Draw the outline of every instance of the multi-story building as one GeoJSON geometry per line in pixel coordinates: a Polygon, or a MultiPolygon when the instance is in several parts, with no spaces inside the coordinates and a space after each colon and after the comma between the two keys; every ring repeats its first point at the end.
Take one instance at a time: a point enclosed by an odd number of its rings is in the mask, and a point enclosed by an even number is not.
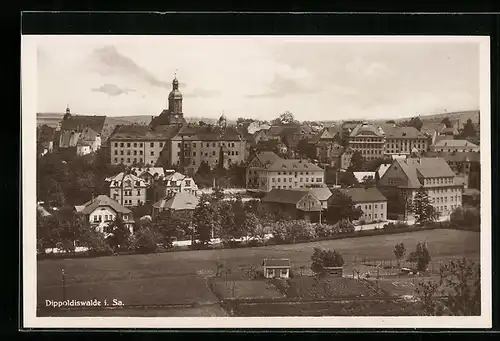
{"type": "Polygon", "coordinates": [[[405,214],[406,220],[412,220],[414,217],[409,208],[418,190],[422,187],[429,197],[431,203],[440,215],[445,216],[449,215],[456,207],[462,206],[462,196],[463,186],[458,180],[454,172],[447,163],[444,158],[436,157],[432,158],[419,158],[395,159],[391,165],[380,179],[377,186],[388,188],[396,188],[402,196],[407,204],[407,208],[405,214]]]}
{"type": "Polygon", "coordinates": [[[395,125],[386,125],[382,127],[385,134],[386,141],[385,142],[385,155],[409,155],[412,153],[423,153],[429,150],[430,137],[413,127],[399,127],[395,125]]]}
{"type": "Polygon", "coordinates": [[[162,152],[166,145],[177,133],[182,128],[177,125],[164,126],[158,127],[152,130],[147,126],[133,125],[127,126],[120,126],[110,138],[110,156],[112,164],[137,165],[155,166],[162,152]]]}
{"type": "Polygon", "coordinates": [[[372,160],[382,158],[384,158],[385,135],[382,129],[373,125],[363,122],[364,123],[357,124],[355,128],[350,131],[349,135],[345,137],[348,148],[350,148],[354,151],[358,151],[361,153],[365,160],[372,160]]]}
{"type": "Polygon", "coordinates": [[[450,153],[455,152],[480,152],[480,147],[472,142],[465,140],[460,140],[453,139],[449,140],[442,140],[438,141],[430,147],[431,151],[438,152],[446,152],[450,153]]]}
{"type": "Polygon", "coordinates": [[[260,169],[264,168],[273,163],[280,158],[277,154],[271,151],[265,151],[257,154],[250,160],[248,166],[246,170],[246,189],[251,191],[255,191],[259,189],[260,185],[260,169]]]}
{"type": "Polygon", "coordinates": [[[257,162],[253,163],[248,171],[253,171],[252,177],[255,178],[255,172],[257,172],[258,183],[258,187],[252,186],[253,189],[262,192],[268,192],[274,189],[288,189],[312,187],[324,184],[324,170],[318,166],[306,160],[298,159],[283,159],[278,157],[275,161],[270,160],[261,167],[259,167],[257,162]]]}
{"type": "Polygon", "coordinates": [[[110,197],[124,206],[134,207],[146,203],[146,193],[147,185],[144,180],[131,173],[122,172],[114,176],[106,179],[109,184],[110,197]]]}
{"type": "Polygon", "coordinates": [[[361,217],[354,222],[364,222],[368,223],[374,221],[387,219],[387,199],[376,187],[362,188],[349,188],[342,191],[352,199],[354,206],[360,208],[363,213],[361,217]]]}
{"type": "Polygon", "coordinates": [[[452,153],[442,152],[428,152],[425,156],[432,157],[440,157],[444,158],[457,177],[464,179],[465,188],[471,187],[476,188],[480,188],[479,178],[480,168],[480,153],[474,152],[456,152],[452,153]]]}
{"type": "Polygon", "coordinates": [[[187,124],[183,116],[182,107],[182,95],[178,89],[178,80],[174,79],[173,88],[169,96],[168,107],[147,126],[132,125],[119,127],[110,138],[110,155],[112,164],[123,164],[127,165],[140,164],[152,166],[160,164],[167,167],[181,166],[189,174],[194,174],[203,161],[211,167],[216,167],[221,161],[225,167],[245,161],[247,152],[246,141],[235,127],[227,126],[225,116],[221,117],[217,126],[210,125],[200,126],[187,124]]]}

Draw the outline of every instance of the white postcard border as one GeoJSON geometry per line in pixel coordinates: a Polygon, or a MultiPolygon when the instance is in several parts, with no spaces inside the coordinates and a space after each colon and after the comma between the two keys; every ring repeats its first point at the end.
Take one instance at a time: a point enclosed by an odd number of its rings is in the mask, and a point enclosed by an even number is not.
{"type": "MultiPolygon", "coordinates": [[[[424,42],[477,42],[480,47],[480,108],[481,126],[481,182],[486,185],[481,188],[481,299],[482,315],[471,317],[308,317],[184,317],[180,318],[164,317],[36,317],[37,288],[36,275],[37,264],[36,257],[36,150],[37,74],[37,39],[54,39],[54,35],[47,36],[23,35],[21,41],[22,135],[22,166],[23,222],[22,226],[23,264],[23,328],[163,328],[170,329],[193,328],[426,328],[491,328],[492,319],[491,278],[491,186],[491,160],[490,119],[491,114],[490,99],[490,37],[486,36],[305,36],[170,36],[166,38],[195,39],[217,38],[234,39],[275,39],[342,42],[403,42],[407,43],[424,42]]],[[[126,40],[127,36],[107,36],[85,36],[91,40],[108,39],[126,40]]],[[[141,36],[143,40],[154,39],[159,36],[141,36]]]]}

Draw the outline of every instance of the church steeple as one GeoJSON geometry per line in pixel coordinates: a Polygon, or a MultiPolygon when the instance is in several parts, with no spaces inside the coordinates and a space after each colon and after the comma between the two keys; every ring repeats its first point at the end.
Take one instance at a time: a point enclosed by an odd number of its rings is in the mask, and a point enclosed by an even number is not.
{"type": "Polygon", "coordinates": [[[181,93],[178,88],[179,88],[179,83],[176,76],[175,72],[174,78],[172,82],[172,90],[169,95],[168,100],[168,111],[169,111],[171,115],[178,115],[178,116],[182,115],[182,103],[183,97],[181,93]]]}

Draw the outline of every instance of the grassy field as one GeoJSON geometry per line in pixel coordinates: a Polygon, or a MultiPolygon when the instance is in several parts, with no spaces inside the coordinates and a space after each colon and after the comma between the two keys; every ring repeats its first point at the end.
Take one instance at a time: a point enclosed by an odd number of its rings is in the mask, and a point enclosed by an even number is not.
{"type": "Polygon", "coordinates": [[[214,303],[218,300],[208,287],[207,280],[216,270],[216,261],[220,261],[235,272],[241,271],[248,266],[259,267],[264,258],[290,258],[293,268],[309,267],[313,248],[320,247],[339,250],[346,262],[345,271],[348,275],[354,259],[363,257],[374,260],[385,260],[394,259],[393,248],[396,243],[403,242],[411,252],[419,241],[427,241],[433,261],[444,261],[465,256],[475,260],[479,260],[479,233],[470,231],[448,230],[430,230],[390,235],[374,236],[300,244],[234,249],[175,252],[159,254],[116,256],[81,259],[44,260],[37,263],[38,305],[43,307],[46,300],[59,300],[63,298],[61,275],[62,268],[65,272],[66,299],[119,299],[126,305],[147,304],[163,304],[214,303]]]}

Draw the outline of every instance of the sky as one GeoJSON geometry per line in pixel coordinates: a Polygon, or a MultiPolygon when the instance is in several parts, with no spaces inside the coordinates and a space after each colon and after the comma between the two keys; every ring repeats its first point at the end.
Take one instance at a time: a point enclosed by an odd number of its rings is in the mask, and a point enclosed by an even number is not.
{"type": "Polygon", "coordinates": [[[223,113],[230,119],[241,117],[270,120],[289,110],[299,120],[328,120],[397,118],[436,113],[479,109],[479,43],[472,41],[391,40],[364,39],[360,40],[304,37],[130,36],[37,36],[37,112],[63,112],[68,104],[73,113],[115,116],[158,115],[167,105],[167,100],[175,74],[180,83],[179,89],[183,95],[183,111],[185,116],[217,118],[223,113]]]}

